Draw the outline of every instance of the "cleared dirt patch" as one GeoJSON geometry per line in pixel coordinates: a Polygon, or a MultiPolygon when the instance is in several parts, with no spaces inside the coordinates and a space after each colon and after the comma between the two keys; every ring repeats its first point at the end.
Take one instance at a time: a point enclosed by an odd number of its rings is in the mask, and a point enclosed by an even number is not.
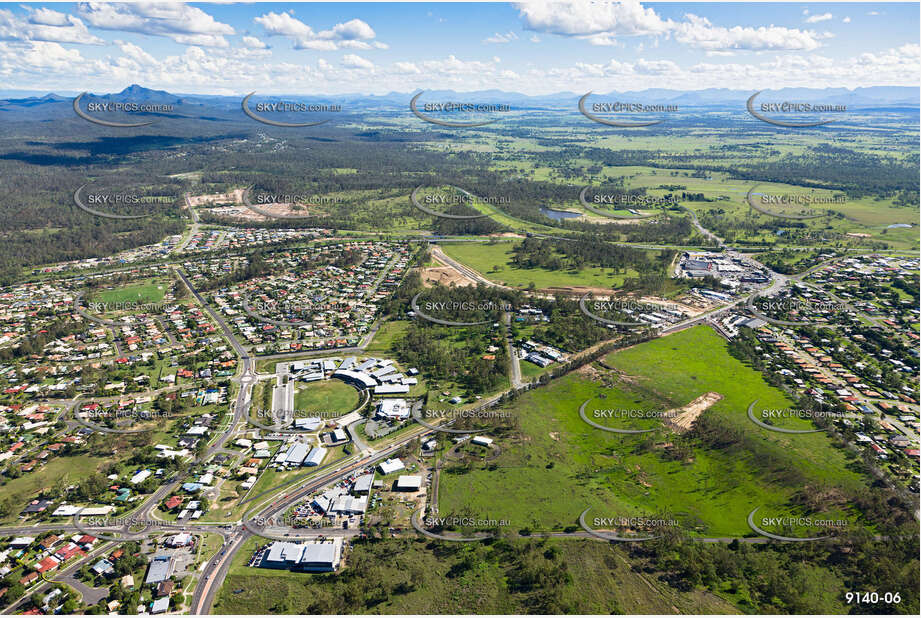
{"type": "Polygon", "coordinates": [[[464,287],[476,284],[473,280],[465,276],[452,267],[448,266],[439,266],[420,269],[420,274],[424,287],[431,287],[437,284],[449,287],[464,287]]]}
{"type": "Polygon", "coordinates": [[[193,207],[204,206],[208,206],[221,203],[226,204],[237,204],[242,203],[242,196],[244,189],[240,188],[227,193],[209,194],[189,197],[189,201],[193,207]]]}
{"type": "Polygon", "coordinates": [[[684,433],[690,430],[696,420],[703,412],[723,398],[721,394],[711,391],[698,397],[685,406],[668,411],[665,416],[664,423],[677,433],[684,433]]]}

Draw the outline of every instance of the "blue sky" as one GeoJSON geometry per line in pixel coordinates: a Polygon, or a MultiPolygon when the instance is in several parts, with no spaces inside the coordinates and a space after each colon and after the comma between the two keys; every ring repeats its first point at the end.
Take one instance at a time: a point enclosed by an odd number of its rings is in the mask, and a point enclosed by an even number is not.
{"type": "Polygon", "coordinates": [[[919,86],[919,3],[651,3],[582,1],[575,2],[477,3],[248,3],[242,4],[68,3],[0,3],[0,89],[69,92],[118,90],[131,83],[178,92],[233,94],[253,90],[280,93],[379,93],[444,88],[462,91],[495,88],[532,94],[660,88],[695,89],[714,87],[746,89],[792,86],[849,87],[880,85],[919,86]]]}

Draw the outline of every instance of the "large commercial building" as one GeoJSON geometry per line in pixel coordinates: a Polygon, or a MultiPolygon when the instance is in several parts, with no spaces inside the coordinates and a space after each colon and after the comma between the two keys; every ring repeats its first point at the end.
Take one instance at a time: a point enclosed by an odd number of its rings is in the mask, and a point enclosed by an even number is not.
{"type": "Polygon", "coordinates": [[[317,466],[321,464],[326,455],[326,449],[319,447],[313,447],[303,461],[303,466],[317,466]]]}
{"type": "Polygon", "coordinates": [[[284,457],[284,461],[288,466],[301,465],[304,461],[310,451],[309,447],[306,443],[298,442],[291,446],[284,457]]]}
{"type": "Polygon", "coordinates": [[[398,478],[394,488],[398,491],[418,491],[421,489],[422,481],[422,477],[417,475],[403,475],[398,478]]]}
{"type": "Polygon", "coordinates": [[[151,562],[149,568],[145,581],[145,585],[150,584],[157,584],[168,579],[172,574],[174,564],[172,556],[166,555],[160,555],[154,557],[151,562]]]}
{"type": "Polygon", "coordinates": [[[388,459],[380,463],[378,467],[382,474],[387,475],[404,469],[406,467],[399,458],[394,458],[392,459],[388,459]]]}
{"type": "Polygon", "coordinates": [[[389,419],[407,419],[410,415],[410,408],[405,399],[397,398],[391,399],[384,399],[379,402],[376,412],[376,416],[389,419]]]}
{"type": "Polygon", "coordinates": [[[302,544],[298,543],[277,541],[272,543],[264,554],[260,566],[264,568],[287,569],[296,571],[319,572],[334,571],[339,566],[341,558],[342,540],[337,538],[329,541],[302,544]]]}
{"type": "Polygon", "coordinates": [[[357,495],[365,495],[370,493],[373,484],[374,474],[373,473],[360,476],[354,480],[352,492],[357,495]]]}

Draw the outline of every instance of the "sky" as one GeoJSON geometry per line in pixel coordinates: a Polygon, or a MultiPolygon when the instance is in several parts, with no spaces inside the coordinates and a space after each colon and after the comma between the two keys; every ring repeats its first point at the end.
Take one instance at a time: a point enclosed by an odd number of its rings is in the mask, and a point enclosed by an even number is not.
{"type": "Polygon", "coordinates": [[[533,95],[566,92],[725,88],[742,90],[802,87],[920,86],[919,3],[668,3],[580,0],[573,2],[479,3],[271,3],[0,3],[0,89],[71,94],[84,91],[102,93],[118,91],[131,84],[180,93],[235,95],[252,91],[280,94],[380,94],[438,89],[465,91],[496,89],[533,95]]]}

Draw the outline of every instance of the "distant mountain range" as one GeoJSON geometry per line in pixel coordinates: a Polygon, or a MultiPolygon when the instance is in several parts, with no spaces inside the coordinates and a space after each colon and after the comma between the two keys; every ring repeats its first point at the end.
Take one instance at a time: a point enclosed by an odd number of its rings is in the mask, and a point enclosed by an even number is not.
{"type": "MultiPolygon", "coordinates": [[[[807,102],[846,105],[848,109],[882,107],[918,108],[921,104],[918,87],[875,86],[850,90],[845,88],[812,89],[808,88],[785,88],[777,90],[763,90],[758,102],[807,102]]],[[[702,90],[647,89],[640,91],[593,93],[590,102],[611,102],[676,105],[681,108],[725,108],[737,110],[755,91],[710,88],[702,90]]],[[[459,92],[451,90],[426,90],[420,102],[449,102],[504,103],[514,108],[557,108],[572,109],[584,92],[565,92],[533,96],[498,90],[459,92]]],[[[177,106],[208,106],[225,109],[238,107],[245,93],[235,96],[188,94],[174,94],[166,91],[150,89],[134,84],[119,92],[100,95],[88,94],[83,98],[86,102],[129,101],[139,103],[171,104],[177,106]]],[[[393,92],[383,95],[349,94],[333,95],[276,94],[258,91],[253,100],[280,99],[291,102],[341,104],[344,111],[367,109],[405,109],[416,91],[403,93],[393,92]]],[[[74,96],[63,96],[53,93],[40,96],[24,96],[24,91],[6,94],[0,90],[0,110],[11,112],[17,108],[24,109],[72,102],[74,96]]]]}

